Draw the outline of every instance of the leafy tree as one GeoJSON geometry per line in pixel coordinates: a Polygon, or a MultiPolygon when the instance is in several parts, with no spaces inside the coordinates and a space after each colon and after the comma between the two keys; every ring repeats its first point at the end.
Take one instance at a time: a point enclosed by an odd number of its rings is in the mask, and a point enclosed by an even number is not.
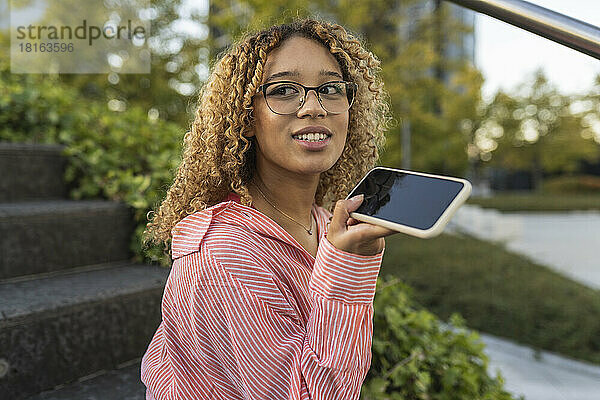
{"type": "MultiPolygon", "coordinates": [[[[581,133],[581,137],[585,139],[592,139],[598,145],[600,145],[600,73],[595,78],[593,85],[587,93],[577,98],[572,111],[573,113],[581,118],[581,124],[582,128],[581,133]]],[[[589,160],[598,162],[600,165],[600,153],[595,160],[589,160]]]]}
{"type": "Polygon", "coordinates": [[[541,184],[544,173],[553,173],[576,172],[582,160],[596,160],[599,154],[599,146],[593,139],[589,130],[584,130],[585,120],[591,120],[594,113],[573,113],[572,109],[577,99],[560,94],[544,75],[542,71],[538,71],[533,78],[532,82],[521,85],[520,92],[512,96],[502,92],[498,93],[486,109],[481,125],[475,134],[474,140],[483,160],[509,170],[528,170],[534,179],[535,188],[541,184]]]}
{"type": "MultiPolygon", "coordinates": [[[[205,23],[207,18],[207,10],[185,7],[189,3],[179,0],[129,0],[130,7],[139,11],[144,18],[150,22],[150,33],[147,39],[147,46],[151,53],[151,74],[125,74],[120,72],[118,67],[111,67],[113,72],[109,74],[59,74],[59,80],[75,88],[87,98],[107,102],[116,100],[125,108],[135,106],[140,107],[153,115],[157,113],[161,119],[177,122],[184,129],[188,126],[193,112],[196,92],[208,75],[209,51],[207,44],[208,29],[205,23]]],[[[40,25],[45,21],[55,25],[63,20],[63,16],[72,14],[71,8],[75,6],[89,7],[93,4],[70,2],[50,2],[40,20],[40,25]]],[[[30,1],[23,0],[17,5],[21,7],[29,6],[30,1]]],[[[8,37],[5,33],[3,44],[7,46],[8,37]]],[[[96,3],[92,5],[103,7],[102,3],[96,3]]]]}
{"type": "MultiPolygon", "coordinates": [[[[415,30],[409,38],[394,44],[400,51],[388,59],[382,59],[382,64],[385,82],[389,89],[395,109],[395,114],[401,123],[405,120],[410,121],[412,132],[412,169],[443,173],[463,174],[467,166],[466,148],[470,137],[461,128],[465,121],[476,120],[476,106],[480,100],[481,74],[466,60],[452,59],[442,56],[444,47],[459,41],[462,34],[468,33],[467,28],[454,21],[447,9],[441,8],[436,14],[426,15],[422,20],[417,22],[415,30]]],[[[398,166],[400,159],[400,126],[389,134],[389,145],[384,155],[383,162],[398,166]]],[[[397,40],[393,36],[387,40],[397,40]]]]}

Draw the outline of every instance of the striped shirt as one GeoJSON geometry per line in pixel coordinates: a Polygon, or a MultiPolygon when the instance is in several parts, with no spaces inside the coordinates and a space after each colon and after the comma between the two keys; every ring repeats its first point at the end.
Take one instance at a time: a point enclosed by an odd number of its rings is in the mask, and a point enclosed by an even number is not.
{"type": "Polygon", "coordinates": [[[284,229],[258,210],[241,204],[238,195],[231,193],[225,201],[184,218],[173,229],[172,248],[173,262],[162,300],[162,320],[142,360],[141,378],[146,387],[146,400],[202,399],[213,400],[284,400],[343,400],[358,399],[361,386],[370,366],[375,286],[384,251],[374,256],[362,256],[337,249],[326,238],[327,223],[332,214],[313,203],[312,212],[317,222],[319,245],[315,258],[284,229]]]}

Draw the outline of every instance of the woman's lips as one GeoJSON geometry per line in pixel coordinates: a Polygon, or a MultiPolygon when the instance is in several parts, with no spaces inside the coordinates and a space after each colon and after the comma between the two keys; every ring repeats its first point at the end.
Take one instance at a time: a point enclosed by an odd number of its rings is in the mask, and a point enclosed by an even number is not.
{"type": "Polygon", "coordinates": [[[326,147],[330,142],[333,134],[327,127],[318,125],[316,126],[307,126],[303,128],[296,131],[292,134],[292,138],[303,148],[307,150],[313,151],[317,151],[322,149],[326,147]],[[319,140],[302,140],[301,137],[307,138],[308,137],[314,138],[315,137],[324,136],[322,135],[326,135],[325,139],[319,140]]]}
{"type": "Polygon", "coordinates": [[[303,140],[293,137],[294,141],[304,148],[311,151],[320,150],[324,148],[328,145],[331,140],[331,136],[329,136],[325,138],[326,139],[315,141],[311,141],[303,140]]]}
{"type": "Polygon", "coordinates": [[[301,134],[320,133],[325,134],[328,136],[332,136],[333,133],[327,127],[323,126],[308,126],[293,132],[292,136],[303,135],[301,134]]]}

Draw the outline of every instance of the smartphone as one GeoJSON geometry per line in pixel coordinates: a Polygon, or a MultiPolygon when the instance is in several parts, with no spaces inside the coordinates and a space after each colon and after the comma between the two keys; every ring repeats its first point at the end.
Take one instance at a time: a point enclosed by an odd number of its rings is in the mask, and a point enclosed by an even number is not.
{"type": "Polygon", "coordinates": [[[356,211],[349,213],[351,217],[357,220],[381,226],[421,238],[430,238],[440,234],[452,216],[471,194],[472,187],[469,181],[465,179],[383,167],[376,167],[369,171],[347,197],[347,199],[360,194],[364,194],[364,200],[356,211]]]}

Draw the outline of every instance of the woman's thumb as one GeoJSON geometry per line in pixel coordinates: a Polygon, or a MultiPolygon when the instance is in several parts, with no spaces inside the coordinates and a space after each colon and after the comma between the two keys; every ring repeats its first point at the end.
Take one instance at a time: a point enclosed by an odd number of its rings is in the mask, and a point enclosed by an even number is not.
{"type": "Polygon", "coordinates": [[[364,195],[360,194],[351,198],[347,200],[341,200],[337,202],[334,210],[330,225],[330,228],[336,229],[345,229],[347,224],[348,219],[351,218],[349,214],[357,209],[363,201],[364,195]]]}
{"type": "Polygon", "coordinates": [[[348,213],[355,211],[361,204],[364,198],[364,194],[360,194],[351,198],[346,201],[347,205],[347,209],[348,213]]]}

